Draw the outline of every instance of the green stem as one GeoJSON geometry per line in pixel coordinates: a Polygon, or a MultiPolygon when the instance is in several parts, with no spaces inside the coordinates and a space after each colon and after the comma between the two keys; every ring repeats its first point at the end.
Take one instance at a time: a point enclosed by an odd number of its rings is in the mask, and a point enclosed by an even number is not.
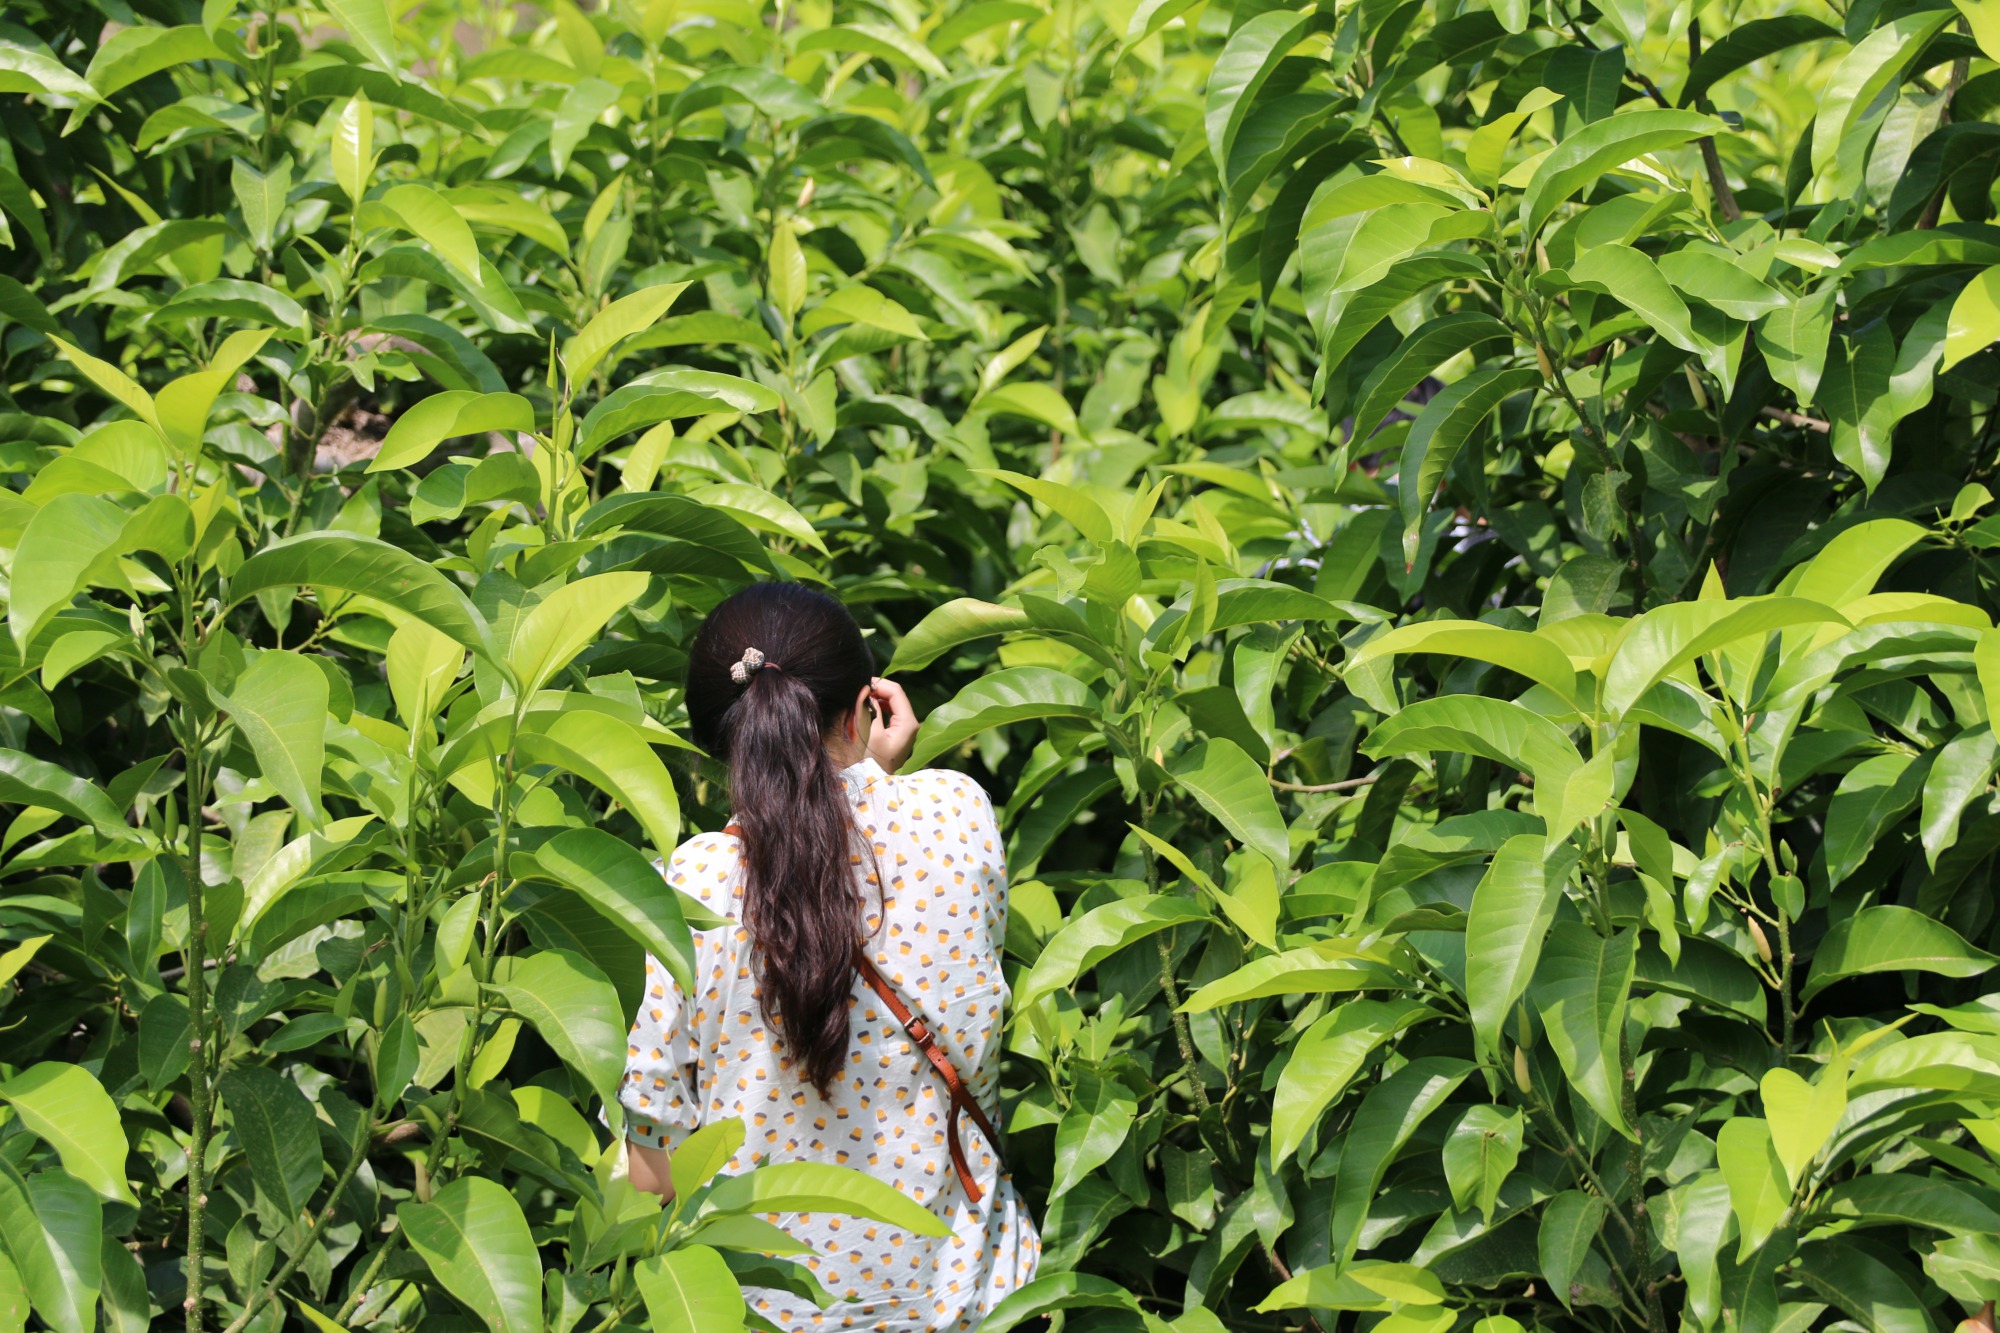
{"type": "Polygon", "coordinates": [[[389,1234],[358,1279],[350,1294],[335,1316],[335,1322],[343,1324],[355,1313],[372,1287],[377,1275],[403,1237],[404,1232],[399,1228],[389,1234]]]}
{"type": "Polygon", "coordinates": [[[187,885],[188,931],[183,964],[190,1018],[189,1071],[192,1124],[186,1181],[187,1213],[185,1325],[188,1333],[201,1333],[203,1322],[205,1247],[206,1160],[212,1119],[211,1062],[205,1039],[209,1024],[206,970],[208,961],[201,867],[202,806],[205,802],[208,779],[203,753],[203,738],[198,729],[185,739],[189,766],[187,844],[183,873],[187,885]]]}
{"type": "MultiPolygon", "coordinates": [[[[1173,970],[1172,953],[1167,942],[1167,932],[1154,935],[1160,966],[1159,978],[1168,1007],[1173,1030],[1192,1099],[1200,1112],[1208,1111],[1210,1104],[1187,1018],[1180,1010],[1180,1000],[1173,970]]],[[[1158,893],[1161,880],[1156,853],[1142,841],[1142,853],[1149,892],[1158,893]]],[[[1149,801],[1144,808],[1143,817],[1147,825],[1151,825],[1157,806],[1156,801],[1149,801]]]]}

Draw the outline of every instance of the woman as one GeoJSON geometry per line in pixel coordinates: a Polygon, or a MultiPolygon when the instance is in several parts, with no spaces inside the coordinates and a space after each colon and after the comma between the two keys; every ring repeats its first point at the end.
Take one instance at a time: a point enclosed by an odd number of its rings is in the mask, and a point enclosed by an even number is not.
{"type": "Polygon", "coordinates": [[[982,1124],[995,1098],[1006,987],[999,966],[1008,894],[1000,838],[988,796],[968,777],[935,769],[901,776],[918,725],[902,688],[873,676],[873,659],[856,622],[834,598],[791,584],[757,584],[716,607],[695,637],[685,696],[694,739],[729,768],[733,815],[725,831],[694,836],[673,853],[668,880],[734,923],[696,934],[696,994],[688,998],[657,962],[649,959],[647,996],[632,1031],[621,1101],[627,1112],[630,1177],[639,1188],[669,1196],[669,1154],[699,1125],[725,1117],[744,1120],[747,1138],[728,1169],[812,1159],[862,1169],[946,1218],[952,1234],[935,1240],[862,1219],[821,1214],[783,1218],[784,1229],[817,1252],[806,1261],[837,1303],[824,1311],[783,1291],[748,1292],[755,1310],[785,1329],[974,1330],[995,1303],[1033,1276],[1040,1242],[982,1124]]]}

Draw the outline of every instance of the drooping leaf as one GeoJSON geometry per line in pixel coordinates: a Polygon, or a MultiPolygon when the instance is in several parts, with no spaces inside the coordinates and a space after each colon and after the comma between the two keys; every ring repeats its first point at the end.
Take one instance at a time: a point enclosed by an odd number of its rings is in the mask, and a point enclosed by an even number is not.
{"type": "Polygon", "coordinates": [[[428,1204],[404,1202],[397,1215],[412,1247],[441,1284],[495,1333],[543,1333],[541,1261],[520,1204],[500,1183],[480,1176],[462,1176],[439,1191],[428,1204]]]}

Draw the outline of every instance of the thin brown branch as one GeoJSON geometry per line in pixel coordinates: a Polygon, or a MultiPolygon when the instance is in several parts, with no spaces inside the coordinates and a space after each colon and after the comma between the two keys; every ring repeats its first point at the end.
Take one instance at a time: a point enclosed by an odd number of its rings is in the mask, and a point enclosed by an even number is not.
{"type": "Polygon", "coordinates": [[[1760,415],[1799,428],[1811,430],[1823,434],[1830,433],[1830,423],[1802,414],[1767,406],[1760,409],[1760,415]]]}

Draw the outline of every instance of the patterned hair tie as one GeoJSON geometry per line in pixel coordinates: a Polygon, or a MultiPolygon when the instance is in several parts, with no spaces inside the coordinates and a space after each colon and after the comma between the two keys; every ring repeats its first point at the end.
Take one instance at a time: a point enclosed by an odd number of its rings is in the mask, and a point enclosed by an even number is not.
{"type": "Polygon", "coordinates": [[[765,654],[755,647],[746,648],[740,660],[730,667],[730,677],[738,686],[747,686],[753,674],[767,666],[765,654]]]}

